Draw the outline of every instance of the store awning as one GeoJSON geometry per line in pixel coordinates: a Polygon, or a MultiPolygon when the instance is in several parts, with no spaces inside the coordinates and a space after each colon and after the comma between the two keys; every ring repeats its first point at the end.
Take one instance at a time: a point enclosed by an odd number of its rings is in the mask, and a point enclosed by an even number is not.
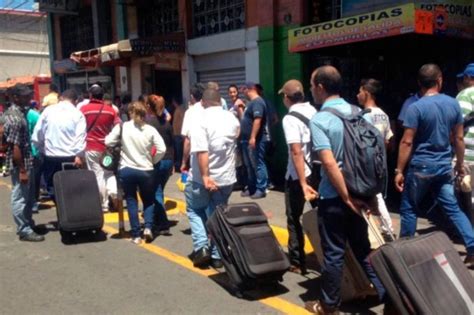
{"type": "Polygon", "coordinates": [[[83,66],[89,67],[110,66],[120,66],[129,64],[129,57],[131,56],[132,48],[131,50],[130,40],[123,40],[116,43],[84,51],[80,51],[72,53],[70,59],[83,66]]]}
{"type": "Polygon", "coordinates": [[[449,11],[449,6],[423,6],[416,2],[367,13],[326,22],[292,29],[288,31],[289,52],[299,52],[326,47],[334,46],[411,33],[448,36],[464,38],[474,38],[473,16],[457,16],[457,11],[453,13],[449,11]]]}
{"type": "Polygon", "coordinates": [[[35,77],[30,75],[28,76],[23,76],[12,78],[2,82],[0,82],[0,89],[3,90],[14,86],[19,83],[28,85],[33,84],[35,77]]]}

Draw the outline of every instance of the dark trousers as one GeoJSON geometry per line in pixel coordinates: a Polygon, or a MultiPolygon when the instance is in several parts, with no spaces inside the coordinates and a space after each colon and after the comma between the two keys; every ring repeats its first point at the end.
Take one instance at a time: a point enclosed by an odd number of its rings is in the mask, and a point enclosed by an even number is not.
{"type": "MultiPolygon", "coordinates": [[[[301,225],[300,218],[303,212],[305,204],[305,199],[299,180],[294,180],[288,179],[285,184],[285,202],[287,221],[287,228],[289,233],[288,246],[289,256],[291,264],[297,266],[305,268],[306,264],[304,248],[305,243],[303,230],[301,225]]],[[[311,202],[312,207],[316,207],[316,201],[311,202]]]]}
{"type": "Polygon", "coordinates": [[[55,201],[54,187],[53,182],[53,178],[55,173],[62,170],[62,163],[73,163],[75,159],[75,156],[69,157],[51,157],[45,156],[43,164],[43,173],[46,183],[48,193],[53,201],[55,201]]]}
{"type": "Polygon", "coordinates": [[[349,242],[350,245],[356,258],[361,265],[376,289],[382,302],[385,295],[385,289],[375,273],[368,260],[368,256],[371,251],[368,235],[368,228],[367,224],[363,218],[350,210],[340,198],[324,199],[319,201],[318,222],[321,244],[324,254],[324,262],[322,270],[322,283],[321,287],[322,295],[322,301],[327,305],[333,307],[339,306],[341,299],[340,293],[346,243],[349,242]]]}
{"type": "Polygon", "coordinates": [[[175,135],[173,141],[174,139],[174,167],[176,172],[179,172],[181,166],[183,154],[183,145],[184,139],[183,141],[183,136],[179,135],[175,135]]]}

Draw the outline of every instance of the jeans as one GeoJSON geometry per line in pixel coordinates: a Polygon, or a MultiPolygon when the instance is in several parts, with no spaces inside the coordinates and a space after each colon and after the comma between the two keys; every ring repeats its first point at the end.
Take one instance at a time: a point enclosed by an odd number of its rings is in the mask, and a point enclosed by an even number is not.
{"type": "Polygon", "coordinates": [[[431,190],[437,201],[456,228],[462,238],[467,250],[468,254],[474,254],[474,232],[471,224],[466,215],[459,207],[454,191],[454,175],[451,165],[411,165],[408,170],[406,176],[402,195],[400,211],[401,223],[400,237],[412,236],[416,233],[417,217],[420,203],[427,192],[431,190]]]}
{"type": "Polygon", "coordinates": [[[257,141],[255,149],[249,148],[249,144],[247,140],[242,140],[242,154],[244,165],[246,166],[248,179],[248,189],[251,195],[258,191],[258,192],[265,193],[268,183],[268,174],[266,165],[265,160],[266,148],[269,142],[264,140],[257,141]]]}
{"type": "Polygon", "coordinates": [[[183,154],[183,136],[179,135],[175,135],[174,138],[174,166],[176,171],[178,171],[180,170],[183,154]]]}
{"type": "MultiPolygon", "coordinates": [[[[185,193],[187,213],[191,228],[193,244],[193,249],[195,252],[204,247],[209,248],[209,242],[206,224],[207,220],[212,214],[217,206],[227,204],[229,198],[231,194],[233,185],[219,187],[218,191],[211,192],[205,188],[202,184],[192,181],[186,183],[184,194],[185,193]]],[[[210,248],[212,258],[219,260],[220,256],[214,244],[211,244],[210,248]]]]}
{"type": "MultiPolygon", "coordinates": [[[[303,212],[306,200],[305,199],[299,180],[292,180],[290,179],[286,181],[285,188],[285,204],[287,220],[287,228],[289,233],[288,244],[288,248],[290,263],[295,266],[306,267],[304,247],[305,241],[300,219],[303,212]]],[[[316,206],[316,202],[312,200],[311,204],[314,208],[316,206]]]]}
{"type": "Polygon", "coordinates": [[[322,301],[327,305],[333,307],[338,307],[341,301],[340,293],[346,243],[349,243],[356,258],[362,267],[377,291],[381,301],[384,300],[386,291],[382,284],[376,275],[368,259],[371,250],[368,235],[368,227],[366,221],[347,207],[340,197],[332,199],[323,199],[319,201],[318,222],[321,244],[324,254],[324,262],[322,270],[322,282],[321,286],[322,294],[322,301]]]}
{"type": "Polygon", "coordinates": [[[164,200],[164,189],[167,182],[172,172],[173,164],[173,160],[161,160],[159,163],[155,164],[154,169],[155,185],[156,185],[154,206],[155,208],[155,225],[158,227],[167,227],[168,223],[169,223],[166,212],[164,200]]]}
{"type": "Polygon", "coordinates": [[[86,151],[85,157],[88,169],[93,171],[95,173],[101,197],[102,208],[104,211],[108,211],[109,205],[109,196],[112,198],[116,198],[117,194],[117,184],[115,176],[113,172],[105,169],[100,165],[100,159],[103,152],[93,151],[86,151]]]}
{"type": "Polygon", "coordinates": [[[62,170],[62,163],[73,163],[75,158],[76,157],[50,157],[46,156],[44,159],[43,168],[44,176],[46,183],[48,193],[53,201],[55,201],[53,178],[55,173],[62,170]]]}
{"type": "Polygon", "coordinates": [[[11,193],[11,206],[13,218],[17,226],[17,233],[20,237],[29,234],[33,232],[34,222],[32,218],[32,210],[34,199],[33,188],[34,184],[32,179],[33,171],[32,167],[28,172],[28,183],[22,184],[20,181],[18,168],[12,168],[11,173],[12,190],[11,193]]]}
{"type": "Polygon", "coordinates": [[[145,227],[150,229],[153,227],[154,213],[154,186],[154,170],[146,171],[126,167],[119,170],[118,175],[124,192],[131,228],[131,235],[133,238],[140,237],[140,224],[138,212],[137,190],[139,191],[141,199],[143,203],[143,207],[145,227]]]}

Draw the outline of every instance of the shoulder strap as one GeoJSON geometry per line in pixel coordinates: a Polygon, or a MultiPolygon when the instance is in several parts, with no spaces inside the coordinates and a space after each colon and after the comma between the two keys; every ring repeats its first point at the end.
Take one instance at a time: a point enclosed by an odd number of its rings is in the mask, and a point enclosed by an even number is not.
{"type": "MultiPolygon", "coordinates": [[[[333,108],[327,107],[325,108],[320,110],[320,112],[327,112],[331,113],[341,119],[346,119],[350,118],[348,116],[343,114],[339,111],[333,108]]],[[[352,116],[356,116],[360,114],[362,112],[359,107],[353,105],[349,105],[351,106],[351,114],[352,116]]],[[[366,113],[365,111],[364,114],[366,113]]],[[[370,113],[370,110],[369,111],[370,113]]]]}
{"type": "Polygon", "coordinates": [[[103,110],[105,105],[105,103],[103,103],[98,114],[97,115],[95,119],[89,128],[87,129],[87,133],[89,133],[95,125],[103,110]]]}
{"type": "Polygon", "coordinates": [[[310,120],[305,116],[302,114],[295,111],[292,111],[287,114],[291,116],[292,116],[298,119],[303,122],[306,126],[310,126],[309,125],[310,120]]]}

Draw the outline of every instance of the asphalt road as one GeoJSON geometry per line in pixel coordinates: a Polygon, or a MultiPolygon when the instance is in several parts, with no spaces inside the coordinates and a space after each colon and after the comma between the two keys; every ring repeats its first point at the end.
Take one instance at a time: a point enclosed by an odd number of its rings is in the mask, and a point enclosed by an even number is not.
{"type": "MultiPolygon", "coordinates": [[[[0,314],[197,314],[307,314],[303,307],[304,301],[317,298],[319,273],[311,269],[311,256],[309,260],[310,273],[305,276],[288,273],[284,275],[284,281],[280,286],[263,288],[249,292],[245,298],[239,299],[230,293],[227,277],[224,271],[211,269],[203,270],[194,268],[186,256],[192,251],[192,246],[187,218],[182,212],[174,211],[170,218],[178,223],[171,231],[173,236],[160,236],[150,244],[138,246],[118,237],[116,214],[108,214],[105,218],[104,235],[78,235],[72,244],[64,244],[56,227],[56,212],[51,202],[45,204],[45,209],[34,215],[36,223],[46,229],[46,241],[39,243],[20,242],[15,234],[15,228],[10,211],[10,202],[9,178],[1,178],[0,186],[0,314]]],[[[341,309],[350,314],[381,314],[383,306],[369,300],[365,302],[345,305],[341,309]]]]}

